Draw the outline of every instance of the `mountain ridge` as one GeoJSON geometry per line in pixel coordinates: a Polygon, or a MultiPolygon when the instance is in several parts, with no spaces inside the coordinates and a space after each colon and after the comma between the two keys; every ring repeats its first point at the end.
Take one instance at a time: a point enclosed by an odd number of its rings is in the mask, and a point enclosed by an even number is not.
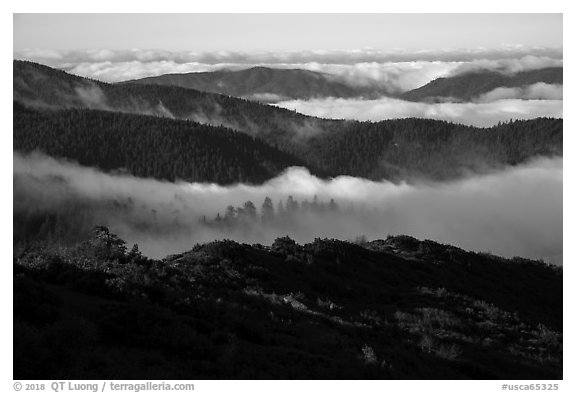
{"type": "MultiPolygon", "coordinates": [[[[106,84],[85,79],[33,63],[15,62],[14,101],[46,109],[84,109],[171,118],[182,121],[189,120],[218,127],[223,126],[256,137],[271,146],[305,163],[312,170],[330,176],[344,175],[357,176],[375,180],[407,181],[414,180],[448,180],[524,162],[538,155],[549,156],[562,154],[562,119],[537,119],[503,124],[488,128],[477,128],[431,119],[402,119],[367,122],[347,120],[330,120],[306,116],[292,111],[247,100],[178,87],[135,84],[106,84]]],[[[98,122],[91,122],[85,126],[97,133],[98,122]]],[[[35,126],[35,132],[40,132],[37,147],[42,147],[41,128],[35,126]]],[[[70,116],[66,112],[56,112],[55,116],[70,116]]]]}
{"type": "Polygon", "coordinates": [[[510,75],[495,71],[471,71],[460,75],[438,78],[416,89],[411,90],[400,95],[403,100],[422,102],[421,101],[443,102],[444,100],[455,101],[468,102],[478,97],[495,89],[503,87],[525,87],[536,83],[559,84],[563,83],[563,67],[549,67],[541,69],[521,72],[510,75]]]}
{"type": "Polygon", "coordinates": [[[289,166],[304,166],[303,162],[294,157],[244,133],[225,128],[157,117],[95,110],[73,109],[45,113],[34,111],[14,103],[14,149],[25,154],[39,150],[53,157],[71,159],[84,166],[95,167],[105,171],[126,170],[133,175],[171,181],[180,180],[191,182],[209,182],[221,184],[246,183],[261,183],[278,175],[289,166]]]}
{"type": "Polygon", "coordinates": [[[73,246],[15,246],[14,269],[14,373],[16,379],[44,379],[57,374],[80,379],[125,379],[159,377],[166,379],[499,379],[562,379],[562,269],[522,258],[506,259],[486,254],[469,252],[447,245],[400,236],[359,244],[324,238],[300,246],[288,237],[278,238],[271,246],[241,244],[227,240],[195,245],[190,251],[155,261],[142,256],[135,246],[129,251],[124,241],[104,227],[95,227],[93,238],[73,246]]]}
{"type": "Polygon", "coordinates": [[[367,97],[374,97],[378,92],[383,93],[382,89],[363,87],[355,87],[337,80],[334,76],[324,73],[302,69],[283,69],[258,66],[242,70],[181,73],[167,74],[126,81],[126,83],[135,83],[169,85],[195,89],[197,90],[257,100],[264,102],[274,102],[291,99],[306,99],[330,97],[346,98],[367,97]]]}

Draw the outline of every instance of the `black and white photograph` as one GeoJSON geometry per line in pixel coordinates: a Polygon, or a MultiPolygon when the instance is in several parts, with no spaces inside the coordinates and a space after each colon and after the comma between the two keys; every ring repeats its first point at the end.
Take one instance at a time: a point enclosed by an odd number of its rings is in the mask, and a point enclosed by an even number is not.
{"type": "MultiPolygon", "coordinates": [[[[12,67],[12,209],[13,381],[137,380],[146,381],[262,380],[498,380],[493,390],[556,390],[563,379],[563,13],[238,13],[13,13],[12,67]]],[[[203,390],[199,384],[180,385],[183,391],[203,390]]],[[[73,383],[58,391],[81,391],[73,383]]]]}

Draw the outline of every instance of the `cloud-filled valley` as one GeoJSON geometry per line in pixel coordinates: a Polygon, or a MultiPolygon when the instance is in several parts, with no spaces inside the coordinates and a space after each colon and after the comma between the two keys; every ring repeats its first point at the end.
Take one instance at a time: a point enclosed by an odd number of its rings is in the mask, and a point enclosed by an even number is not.
{"type": "Polygon", "coordinates": [[[558,84],[548,84],[540,82],[538,83],[520,87],[500,87],[478,96],[476,100],[479,102],[491,102],[500,100],[511,99],[536,100],[563,100],[563,86],[558,84]]]}
{"type": "Polygon", "coordinates": [[[493,70],[510,73],[549,67],[562,67],[562,48],[505,47],[500,49],[476,49],[433,51],[385,51],[369,49],[338,51],[270,52],[250,53],[223,51],[213,52],[174,52],[159,50],[94,50],[74,51],[36,50],[32,49],[15,51],[14,58],[30,60],[65,70],[74,74],[110,82],[114,82],[172,73],[180,73],[246,69],[256,66],[290,69],[303,69],[327,73],[353,86],[371,84],[388,87],[389,92],[400,92],[416,88],[436,78],[481,70],[493,70]]]}
{"type": "Polygon", "coordinates": [[[288,235],[300,242],[310,241],[317,237],[332,237],[350,240],[362,235],[372,240],[385,237],[389,234],[405,234],[451,244],[467,249],[490,252],[500,255],[540,258],[561,264],[562,244],[562,158],[536,160],[525,165],[449,183],[395,184],[342,176],[326,181],[313,176],[304,168],[291,168],[260,186],[238,185],[225,187],[214,184],[192,183],[169,183],[123,175],[112,175],[40,155],[23,156],[14,152],[14,214],[24,218],[48,214],[56,217],[76,234],[89,232],[93,225],[105,225],[130,243],[136,242],[147,255],[158,257],[190,249],[197,243],[216,239],[229,238],[244,242],[270,244],[277,237],[288,235]],[[270,197],[276,207],[290,195],[302,205],[303,200],[312,201],[314,196],[325,202],[334,197],[339,209],[324,212],[298,211],[282,219],[263,224],[259,218],[242,222],[236,227],[205,225],[201,220],[212,219],[229,205],[240,206],[248,200],[253,202],[259,211],[265,197],[270,197]]]}
{"type": "Polygon", "coordinates": [[[309,115],[336,119],[377,120],[411,117],[425,117],[481,126],[490,126],[502,121],[540,117],[562,117],[562,85],[539,82],[524,86],[499,87],[487,92],[482,92],[469,102],[460,102],[458,98],[443,97],[443,103],[407,102],[398,95],[420,87],[438,78],[453,77],[470,73],[488,71],[509,75],[552,67],[563,67],[561,48],[504,47],[499,49],[479,49],[407,52],[403,51],[381,51],[370,49],[351,51],[259,52],[174,52],[158,50],[96,50],[74,51],[21,50],[14,53],[15,58],[28,59],[66,70],[70,73],[109,82],[115,82],[165,74],[243,70],[257,66],[288,70],[299,69],[317,72],[338,83],[342,83],[369,93],[370,97],[348,97],[286,98],[279,90],[267,91],[265,87],[245,96],[250,99],[274,103],[279,106],[309,115]]]}
{"type": "MultiPolygon", "coordinates": [[[[562,159],[541,159],[526,165],[445,183],[396,184],[343,176],[328,180],[318,179],[303,168],[292,168],[260,186],[239,185],[226,187],[215,184],[191,183],[168,183],[110,174],[41,156],[22,156],[14,152],[15,202],[21,212],[38,209],[71,216],[61,205],[77,206],[85,222],[75,223],[87,230],[89,225],[106,224],[130,242],[138,242],[143,250],[155,257],[188,249],[195,243],[227,237],[246,242],[271,243],[275,237],[289,234],[302,243],[321,236],[352,239],[363,234],[373,239],[401,233],[436,240],[479,251],[489,251],[508,256],[517,255],[557,259],[561,252],[562,192],[562,159]],[[206,225],[199,221],[208,216],[208,222],[229,205],[240,206],[249,199],[259,208],[267,195],[276,203],[291,195],[301,203],[316,196],[327,203],[333,197],[340,209],[330,214],[296,213],[288,220],[263,223],[242,222],[243,228],[206,225]],[[26,197],[17,201],[17,193],[26,197]]],[[[561,67],[563,63],[561,49],[509,47],[497,50],[425,51],[416,52],[364,50],[350,51],[263,52],[259,53],[225,52],[200,53],[145,50],[17,51],[15,57],[38,61],[74,74],[109,82],[173,73],[247,70],[255,66],[289,70],[297,69],[313,71],[318,74],[296,73],[297,77],[289,80],[297,84],[299,77],[324,78],[369,92],[374,88],[379,97],[288,99],[280,94],[286,82],[275,84],[280,89],[274,92],[239,84],[238,88],[255,93],[239,97],[276,103],[272,105],[320,118],[371,121],[414,117],[443,120],[473,126],[488,127],[514,119],[530,119],[538,117],[563,118],[563,92],[561,67]],[[493,89],[483,88],[467,98],[435,95],[411,99],[402,95],[440,78],[453,84],[450,78],[485,72],[508,77],[536,70],[555,71],[554,82],[501,85],[493,89]]],[[[184,102],[178,99],[166,107],[163,101],[124,99],[131,85],[111,85],[76,80],[59,85],[61,102],[46,101],[43,105],[66,106],[178,118],[172,111],[184,102]]],[[[226,126],[245,132],[252,127],[236,125],[237,119],[224,118],[220,105],[237,104],[216,97],[214,111],[194,112],[198,97],[193,96],[184,108],[193,114],[183,117],[198,122],[226,126]]],[[[316,137],[319,131],[305,120],[292,127],[299,136],[316,137]]],[[[30,93],[26,81],[32,73],[22,75],[17,91],[26,105],[30,93]]],[[[481,77],[476,79],[470,91],[486,85],[481,77]]],[[[140,92],[153,91],[147,86],[140,86],[140,92]]]]}
{"type": "MultiPolygon", "coordinates": [[[[513,119],[527,119],[539,117],[548,117],[563,118],[563,101],[559,99],[542,100],[538,99],[503,98],[496,96],[516,96],[523,93],[515,89],[510,90],[506,89],[501,92],[491,92],[486,98],[489,102],[477,102],[455,103],[451,102],[437,103],[411,102],[393,98],[384,98],[373,100],[332,98],[305,100],[294,100],[278,102],[275,105],[302,113],[307,115],[335,119],[351,119],[371,121],[378,121],[388,119],[417,117],[422,118],[430,118],[477,126],[490,126],[513,119]]],[[[553,92],[558,90],[552,87],[553,92]]]]}
{"type": "Polygon", "coordinates": [[[181,387],[194,389],[195,380],[368,380],[372,386],[380,380],[563,380],[563,261],[570,265],[569,245],[564,259],[563,112],[563,13],[455,13],[433,2],[433,13],[280,13],[265,13],[241,2],[242,13],[13,13],[12,176],[12,273],[8,273],[13,330],[11,360],[15,380],[181,380],[181,387]]]}

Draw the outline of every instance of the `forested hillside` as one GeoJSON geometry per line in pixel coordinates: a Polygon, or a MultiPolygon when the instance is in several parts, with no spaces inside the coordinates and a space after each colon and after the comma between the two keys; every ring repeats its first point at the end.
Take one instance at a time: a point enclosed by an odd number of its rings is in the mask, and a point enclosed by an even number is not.
{"type": "Polygon", "coordinates": [[[538,156],[561,156],[563,143],[563,119],[541,119],[514,121],[487,128],[480,128],[427,119],[407,119],[391,120],[374,123],[366,122],[356,122],[345,131],[328,138],[314,138],[310,144],[310,157],[314,157],[317,166],[335,173],[375,179],[407,180],[416,179],[449,180],[473,173],[479,173],[509,165],[516,165],[538,156]]]}
{"type": "Polygon", "coordinates": [[[86,166],[94,166],[105,170],[124,169],[136,176],[227,184],[243,181],[260,183],[276,175],[289,166],[306,166],[315,174],[321,176],[351,175],[376,180],[447,180],[506,166],[519,164],[535,157],[562,155],[562,119],[538,119],[512,122],[486,129],[475,128],[441,121],[421,119],[403,119],[375,123],[350,121],[348,129],[309,138],[307,144],[294,146],[295,156],[277,149],[257,138],[221,127],[215,127],[182,120],[91,110],[36,111],[14,103],[14,149],[23,152],[39,150],[52,156],[73,159],[86,166]]]}
{"type": "Polygon", "coordinates": [[[222,127],[215,127],[187,121],[165,119],[159,117],[74,109],[54,112],[37,112],[14,104],[14,128],[13,145],[15,150],[22,152],[41,151],[51,156],[75,160],[82,165],[97,167],[105,171],[124,170],[136,176],[173,181],[179,179],[191,182],[210,182],[225,184],[240,182],[259,183],[277,175],[286,167],[304,165],[301,161],[262,142],[254,137],[222,127]]]}
{"type": "Polygon", "coordinates": [[[325,97],[333,97],[346,98],[363,96],[368,97],[376,94],[377,89],[369,86],[363,87],[355,87],[345,84],[328,74],[299,69],[278,69],[263,67],[254,67],[248,69],[235,71],[225,70],[210,72],[197,72],[182,74],[167,74],[130,81],[134,83],[176,86],[238,97],[244,97],[265,102],[272,102],[284,99],[305,99],[325,97]]]}
{"type": "Polygon", "coordinates": [[[346,122],[333,120],[324,120],[299,114],[296,112],[243,99],[172,86],[148,85],[132,83],[110,84],[91,80],[68,74],[62,71],[38,64],[24,61],[14,61],[13,100],[31,107],[58,109],[73,108],[96,109],[111,111],[153,115],[172,118],[187,119],[213,125],[223,125],[252,135],[256,135],[282,145],[287,149],[294,145],[297,139],[306,137],[329,129],[334,130],[346,122]]]}
{"type": "MultiPolygon", "coordinates": [[[[312,172],[329,176],[350,175],[377,180],[386,179],[394,181],[421,179],[448,180],[472,173],[479,173],[521,163],[538,156],[562,155],[562,119],[539,119],[510,122],[486,129],[427,119],[404,119],[369,122],[329,120],[301,115],[295,112],[241,99],[177,87],[134,84],[107,84],[88,80],[33,63],[16,61],[14,65],[14,99],[18,103],[37,108],[79,108],[150,115],[141,119],[136,116],[100,112],[68,111],[32,115],[30,110],[15,113],[14,148],[23,151],[39,149],[49,154],[70,158],[105,169],[126,168],[137,176],[229,183],[240,181],[263,181],[289,165],[306,165],[312,172]],[[167,118],[186,119],[218,126],[222,125],[257,138],[234,136],[241,142],[237,147],[230,141],[218,148],[212,145],[213,155],[198,144],[192,148],[179,141],[186,129],[204,130],[203,141],[213,128],[187,122],[179,122],[167,118]],[[180,130],[180,136],[168,137],[175,128],[180,130]],[[107,147],[97,145],[106,137],[107,147]],[[248,152],[253,146],[258,146],[259,151],[248,152]],[[130,124],[126,130],[122,130],[124,121],[130,124]]],[[[233,133],[218,128],[218,139],[233,133]]]]}

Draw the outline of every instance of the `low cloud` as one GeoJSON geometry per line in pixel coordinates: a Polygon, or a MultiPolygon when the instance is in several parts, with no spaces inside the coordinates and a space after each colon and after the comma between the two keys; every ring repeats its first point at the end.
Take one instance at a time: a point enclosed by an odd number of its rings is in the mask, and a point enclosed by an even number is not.
{"type": "Polygon", "coordinates": [[[477,48],[409,51],[400,49],[392,50],[382,50],[367,48],[352,50],[316,50],[285,52],[256,51],[252,52],[228,51],[198,52],[184,51],[176,52],[161,50],[146,50],[142,49],[120,50],[98,49],[64,51],[37,49],[27,49],[14,52],[15,58],[22,58],[43,62],[49,65],[68,63],[121,62],[137,61],[142,62],[152,62],[171,61],[177,64],[193,63],[214,64],[220,64],[224,63],[235,64],[289,63],[293,64],[304,63],[342,64],[426,61],[465,62],[476,60],[492,60],[521,58],[526,56],[545,57],[562,60],[563,52],[562,48],[553,48],[518,46],[504,46],[496,49],[477,48]]]}
{"type": "Polygon", "coordinates": [[[407,62],[391,62],[379,63],[375,62],[350,64],[329,64],[311,63],[296,65],[292,68],[301,68],[325,73],[331,75],[335,80],[349,85],[355,87],[373,87],[389,94],[394,94],[403,92],[420,87],[432,80],[441,77],[446,76],[461,65],[461,62],[425,61],[411,61],[407,62]]]}
{"type": "Polygon", "coordinates": [[[108,50],[65,51],[27,50],[15,52],[14,57],[18,59],[26,59],[62,69],[74,74],[109,82],[115,82],[173,73],[208,72],[226,69],[238,70],[259,66],[289,69],[302,69],[326,73],[341,82],[354,86],[372,86],[387,94],[394,94],[417,88],[436,78],[487,69],[505,73],[511,73],[553,66],[562,66],[562,48],[543,48],[511,47],[498,50],[473,49],[467,50],[406,52],[402,51],[381,51],[369,49],[342,51],[262,52],[229,52],[223,51],[202,53],[141,50],[112,51],[108,50]]]}
{"type": "MultiPolygon", "coordinates": [[[[333,119],[349,119],[375,121],[390,119],[411,117],[439,119],[468,125],[481,126],[491,126],[503,121],[507,121],[511,119],[529,119],[539,117],[548,117],[563,118],[563,105],[562,100],[544,100],[500,99],[489,102],[459,103],[448,102],[442,103],[430,103],[410,102],[392,98],[383,98],[374,100],[328,98],[326,99],[300,100],[283,101],[275,104],[275,105],[308,115],[333,119]]],[[[532,93],[538,92],[538,87],[532,93]]]]}
{"type": "Polygon", "coordinates": [[[252,63],[248,64],[230,63],[209,64],[201,63],[178,63],[168,60],[162,61],[146,62],[134,61],[117,63],[108,61],[102,62],[71,64],[67,63],[56,66],[73,74],[109,82],[116,82],[174,73],[211,72],[225,70],[237,71],[258,66],[281,69],[301,69],[323,73],[338,82],[344,83],[353,87],[373,87],[380,91],[391,94],[407,91],[421,86],[434,79],[445,76],[460,66],[461,62],[420,61],[379,63],[375,62],[350,64],[328,64],[315,62],[303,63],[252,63]]]}
{"type": "Polygon", "coordinates": [[[272,103],[284,101],[288,99],[288,97],[287,97],[272,93],[256,93],[245,97],[244,98],[256,101],[267,103],[272,103]]]}
{"type": "Polygon", "coordinates": [[[101,88],[95,85],[89,86],[79,86],[74,89],[79,99],[87,108],[94,109],[108,110],[109,108],[106,102],[107,100],[105,95],[101,88]]]}
{"type": "Polygon", "coordinates": [[[539,100],[563,100],[563,86],[556,84],[537,83],[528,86],[512,88],[505,87],[497,88],[487,93],[483,94],[476,99],[477,102],[490,102],[507,99],[539,100]]]}
{"type": "Polygon", "coordinates": [[[451,183],[410,185],[379,182],[344,176],[329,180],[316,178],[303,168],[290,168],[283,174],[260,186],[237,185],[225,187],[213,184],[169,183],[123,175],[112,175],[36,154],[24,157],[14,152],[14,203],[15,225],[24,217],[46,214],[56,216],[59,223],[70,222],[69,232],[76,233],[86,232],[94,225],[105,225],[130,243],[137,242],[146,255],[158,257],[191,249],[195,243],[227,238],[243,242],[270,244],[276,237],[288,235],[300,242],[308,242],[317,237],[332,237],[349,240],[363,234],[370,239],[384,238],[389,234],[408,234],[422,239],[426,238],[478,251],[486,251],[505,256],[520,256],[562,261],[562,158],[543,159],[499,172],[451,183]],[[299,201],[318,199],[325,202],[333,197],[340,208],[321,212],[294,213],[291,217],[266,224],[258,219],[247,222],[240,228],[206,225],[203,216],[209,221],[228,205],[239,206],[250,199],[259,209],[265,197],[270,197],[277,208],[279,200],[286,201],[289,194],[299,201]]]}
{"type": "Polygon", "coordinates": [[[118,82],[165,74],[199,72],[217,71],[223,69],[240,69],[246,67],[229,64],[222,64],[214,65],[198,63],[178,63],[168,60],[145,62],[134,60],[125,62],[110,62],[112,61],[98,62],[64,63],[55,66],[75,75],[77,75],[107,82],[118,82]]]}
{"type": "Polygon", "coordinates": [[[562,58],[555,58],[546,56],[542,57],[532,55],[528,55],[518,58],[488,59],[481,59],[463,63],[453,70],[450,76],[472,73],[485,70],[494,71],[509,75],[524,71],[528,71],[551,67],[563,67],[563,62],[562,58]]]}

